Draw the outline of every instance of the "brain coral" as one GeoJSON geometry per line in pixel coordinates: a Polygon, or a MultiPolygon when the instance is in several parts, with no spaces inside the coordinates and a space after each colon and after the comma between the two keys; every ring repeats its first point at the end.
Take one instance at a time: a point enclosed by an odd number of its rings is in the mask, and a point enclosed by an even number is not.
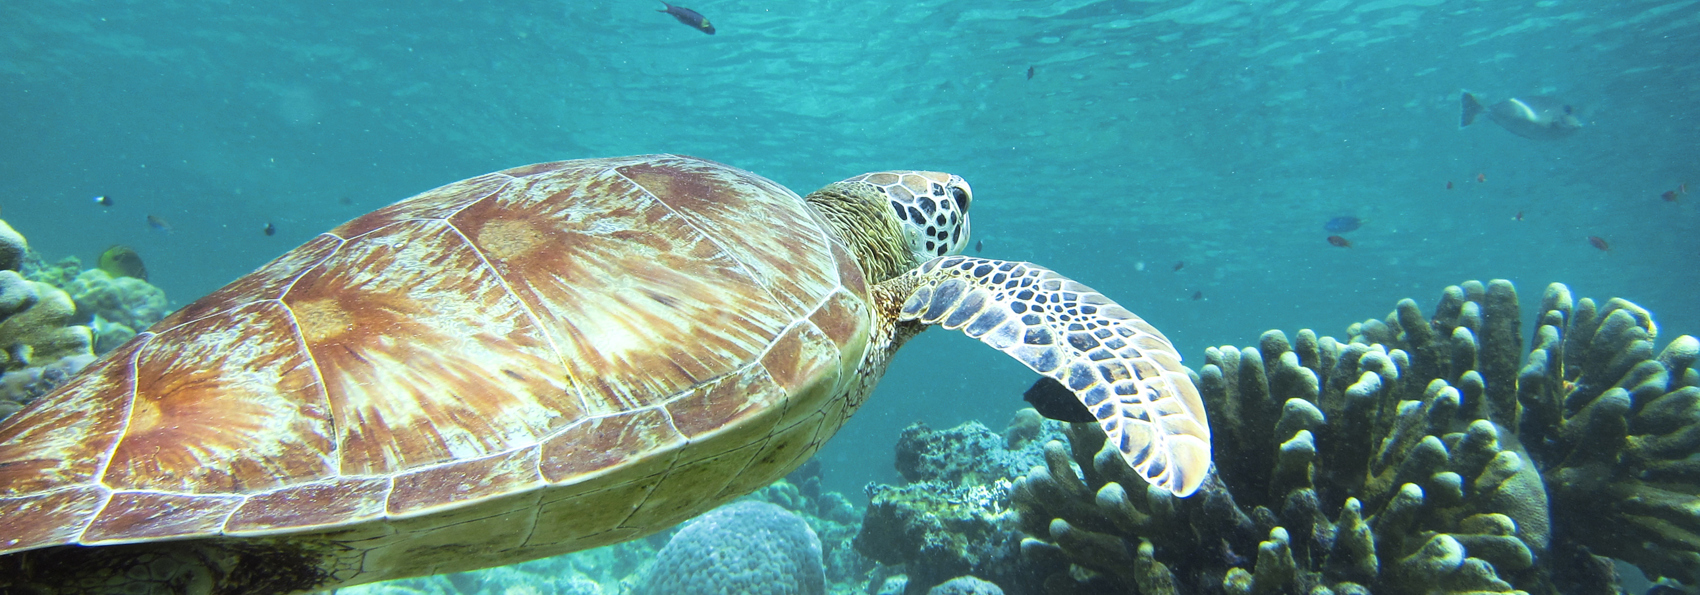
{"type": "Polygon", "coordinates": [[[1003,590],[993,583],[971,576],[961,576],[942,583],[930,589],[926,595],[1004,595],[1003,590]]]}
{"type": "Polygon", "coordinates": [[[781,507],[764,502],[740,501],[716,509],[691,522],[678,532],[658,554],[656,561],[635,595],[824,595],[826,590],[820,541],[804,520],[781,507]]]}

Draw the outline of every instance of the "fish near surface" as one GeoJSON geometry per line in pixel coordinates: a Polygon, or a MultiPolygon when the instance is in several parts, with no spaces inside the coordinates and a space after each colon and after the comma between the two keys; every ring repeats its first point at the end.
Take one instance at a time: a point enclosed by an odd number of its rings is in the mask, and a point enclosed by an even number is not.
{"type": "Polygon", "coordinates": [[[1460,127],[1470,126],[1478,115],[1486,113],[1489,119],[1508,131],[1523,137],[1538,140],[1554,140],[1568,136],[1583,126],[1582,122],[1576,117],[1572,106],[1552,97],[1536,96],[1507,99],[1485,107],[1473,94],[1466,92],[1461,96],[1462,110],[1460,127]]]}
{"type": "Polygon", "coordinates": [[[716,31],[713,25],[702,15],[691,9],[672,5],[663,1],[666,8],[658,11],[672,15],[681,23],[692,27],[710,35],[714,35],[716,31]]]}

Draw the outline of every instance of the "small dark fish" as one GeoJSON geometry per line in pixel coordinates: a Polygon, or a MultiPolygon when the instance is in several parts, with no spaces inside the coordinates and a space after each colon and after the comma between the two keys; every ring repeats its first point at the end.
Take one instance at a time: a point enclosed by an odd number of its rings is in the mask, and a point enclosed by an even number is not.
{"type": "Polygon", "coordinates": [[[1446,184],[1446,190],[1450,190],[1454,188],[1454,185],[1452,181],[1447,181],[1446,184]]]}
{"type": "Polygon", "coordinates": [[[150,214],[146,216],[146,221],[148,225],[154,229],[169,233],[173,231],[172,226],[165,220],[155,215],[150,214]]]}
{"type": "Polygon", "coordinates": [[[121,245],[113,245],[99,256],[98,268],[114,278],[123,277],[131,277],[146,281],[148,277],[147,271],[143,262],[135,250],[127,246],[121,245]]]}
{"type": "Polygon", "coordinates": [[[1352,216],[1339,216],[1331,219],[1326,222],[1324,226],[1325,230],[1332,233],[1344,233],[1353,231],[1361,227],[1362,222],[1359,218],[1352,216]]]}
{"type": "Polygon", "coordinates": [[[1030,65],[1026,71],[1026,80],[1032,80],[1035,75],[1035,67],[1030,65]]]}
{"type": "Polygon", "coordinates": [[[338,203],[345,206],[351,206],[353,203],[352,198],[345,196],[338,198],[338,203]]]}
{"type": "Polygon", "coordinates": [[[982,252],[984,247],[984,240],[978,240],[975,245],[975,252],[978,253],[982,252]]]}
{"type": "Polygon", "coordinates": [[[1662,199],[1667,202],[1676,202],[1678,195],[1677,191],[1672,190],[1664,192],[1661,196],[1662,199]]]}
{"type": "Polygon", "coordinates": [[[264,227],[262,231],[267,236],[274,236],[276,233],[276,229],[274,225],[269,221],[264,227]]]}
{"type": "Polygon", "coordinates": [[[1602,251],[1609,251],[1610,249],[1609,243],[1603,238],[1596,236],[1588,236],[1587,239],[1592,246],[1602,251]]]}
{"type": "Polygon", "coordinates": [[[109,207],[113,206],[114,202],[109,196],[103,195],[94,197],[93,201],[97,204],[104,207],[109,207]]]}
{"type": "Polygon", "coordinates": [[[1513,219],[1516,221],[1523,221],[1524,217],[1524,211],[1519,210],[1513,219]]]}
{"type": "Polygon", "coordinates": [[[1326,238],[1328,243],[1333,246],[1347,248],[1352,246],[1351,242],[1345,238],[1337,235],[1331,235],[1326,238]]]}
{"type": "Polygon", "coordinates": [[[1479,183],[1485,182],[1485,173],[1478,173],[1475,180],[1479,183]]]}
{"type": "Polygon", "coordinates": [[[1203,295],[1202,291],[1195,291],[1190,298],[1194,301],[1202,300],[1204,296],[1203,295]]]}
{"type": "Polygon", "coordinates": [[[716,32],[715,28],[705,17],[693,10],[686,8],[675,6],[663,1],[666,9],[657,11],[672,15],[681,23],[699,30],[712,36],[716,32]]]}
{"type": "Polygon", "coordinates": [[[1094,416],[1073,392],[1056,380],[1048,377],[1042,377],[1031,386],[1024,394],[1024,400],[1045,417],[1059,421],[1079,423],[1097,421],[1094,416]]]}
{"type": "Polygon", "coordinates": [[[1177,261],[1173,267],[1173,271],[1177,272],[1182,269],[1186,265],[1185,261],[1177,261]]]}

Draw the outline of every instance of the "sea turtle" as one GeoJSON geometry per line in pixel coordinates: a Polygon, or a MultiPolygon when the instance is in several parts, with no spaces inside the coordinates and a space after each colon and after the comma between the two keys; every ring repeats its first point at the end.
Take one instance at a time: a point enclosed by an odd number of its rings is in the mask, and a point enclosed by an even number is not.
{"type": "Polygon", "coordinates": [[[1209,434],[1201,402],[1172,345],[1149,324],[1093,290],[1036,265],[959,256],[969,237],[970,186],[954,174],[911,171],[869,173],[832,184],[804,198],[752,173],[688,156],[654,155],[535,164],[452,183],[350,221],[171,315],[0,427],[0,593],[287,593],[506,564],[634,539],[673,525],[778,479],[814,453],[864,401],[899,346],[931,324],[961,330],[1071,388],[1142,477],[1180,496],[1194,492],[1209,471],[1209,434]]]}

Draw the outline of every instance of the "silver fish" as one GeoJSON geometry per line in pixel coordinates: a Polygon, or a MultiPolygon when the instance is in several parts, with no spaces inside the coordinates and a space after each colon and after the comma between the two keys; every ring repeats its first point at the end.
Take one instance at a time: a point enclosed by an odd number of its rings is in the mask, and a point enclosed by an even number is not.
{"type": "Polygon", "coordinates": [[[1461,98],[1462,108],[1461,127],[1470,125],[1479,114],[1486,113],[1489,119],[1508,131],[1526,138],[1541,140],[1550,140],[1569,136],[1584,125],[1576,118],[1572,106],[1552,97],[1540,96],[1507,99],[1485,107],[1472,93],[1464,92],[1461,98]]]}

